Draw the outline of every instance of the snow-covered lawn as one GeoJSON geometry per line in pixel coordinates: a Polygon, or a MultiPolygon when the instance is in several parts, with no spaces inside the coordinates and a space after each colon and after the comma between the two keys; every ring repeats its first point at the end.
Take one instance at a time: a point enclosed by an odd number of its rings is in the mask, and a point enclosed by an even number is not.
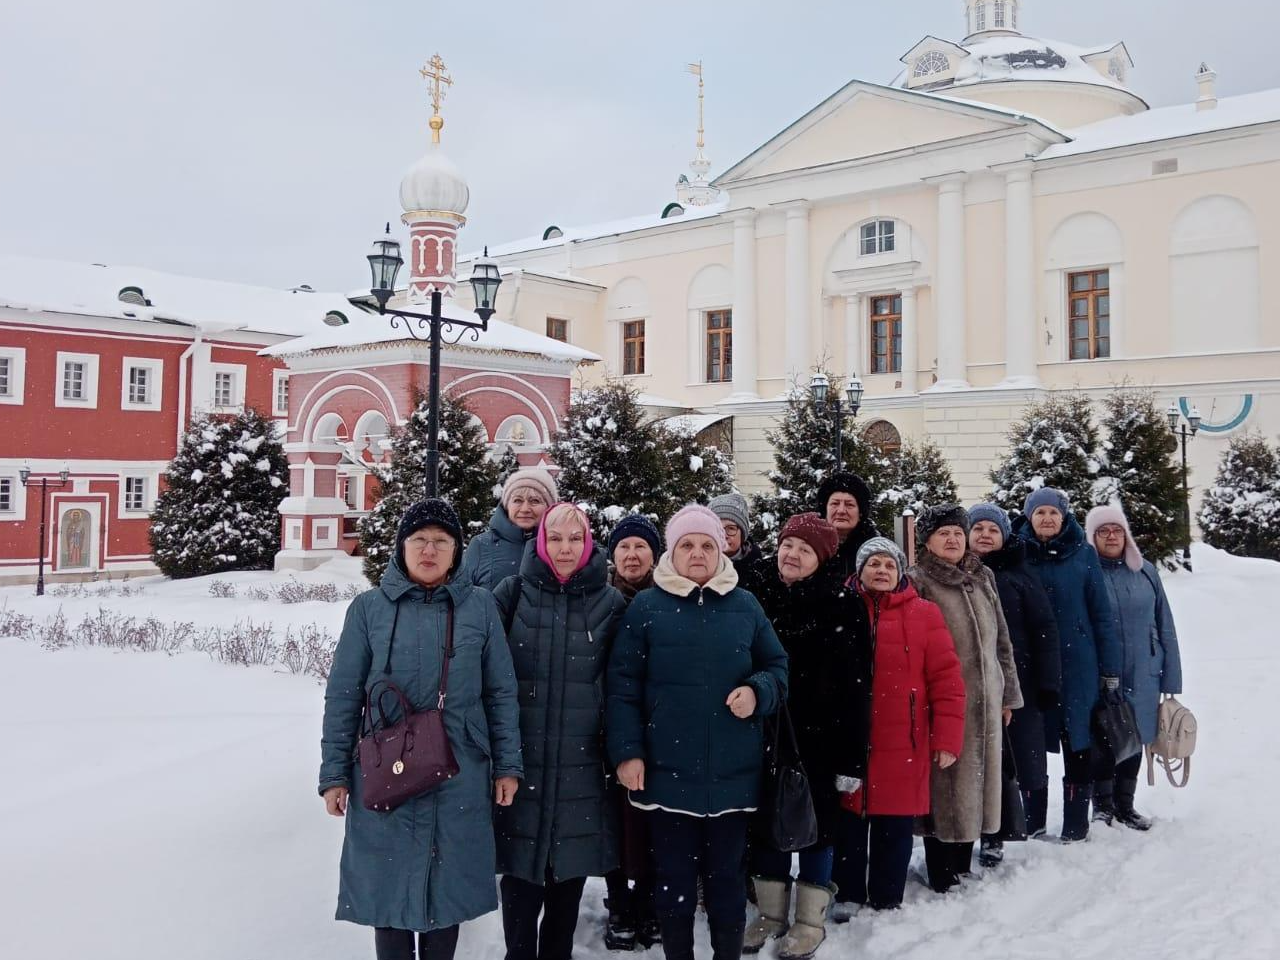
{"type": "MultiPolygon", "coordinates": [[[[314,789],[323,688],[314,680],[271,668],[226,666],[200,653],[161,654],[70,648],[51,653],[30,642],[0,638],[0,731],[6,775],[0,812],[0,956],[7,960],[334,960],[373,956],[369,931],[332,921],[342,823],[325,815],[314,789]]],[[[1280,922],[1272,905],[1280,885],[1280,835],[1272,818],[1280,782],[1280,750],[1271,698],[1280,670],[1275,627],[1280,564],[1241,560],[1200,548],[1196,573],[1166,579],[1183,644],[1188,703],[1202,724],[1192,783],[1185,791],[1141,784],[1138,806],[1158,819],[1150,835],[1096,827],[1089,843],[1066,848],[1041,841],[1009,846],[1005,866],[946,898],[911,883],[906,908],[892,915],[860,916],[834,933],[818,958],[1055,958],[1120,960],[1278,957],[1280,922]]],[[[236,599],[211,598],[208,581],[133,580],[134,596],[33,598],[29,587],[0,589],[0,607],[46,620],[62,607],[69,623],[105,608],[133,616],[219,625],[272,619],[279,630],[313,623],[338,634],[346,603],[246,600],[248,587],[264,590],[289,581],[265,573],[218,577],[237,586],[236,599]]],[[[459,957],[497,960],[503,953],[496,913],[464,928],[459,957]]],[[[591,882],[578,932],[578,958],[601,958],[602,883],[591,882]]],[[[344,561],[301,576],[303,583],[360,583],[357,565],[344,561]]]]}

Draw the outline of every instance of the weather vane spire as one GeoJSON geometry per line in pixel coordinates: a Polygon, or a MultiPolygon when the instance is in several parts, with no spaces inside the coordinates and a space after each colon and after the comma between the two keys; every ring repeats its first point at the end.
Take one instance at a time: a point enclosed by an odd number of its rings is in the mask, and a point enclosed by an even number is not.
{"type": "Polygon", "coordinates": [[[697,143],[698,155],[701,156],[704,146],[704,120],[703,116],[704,96],[703,66],[701,61],[687,65],[687,71],[698,78],[698,120],[697,143]]]}
{"type": "Polygon", "coordinates": [[[453,79],[446,71],[445,63],[437,52],[420,71],[420,75],[428,82],[433,113],[428,123],[432,131],[432,142],[436,144],[440,143],[440,131],[445,123],[440,112],[441,105],[453,83],[453,79]]]}

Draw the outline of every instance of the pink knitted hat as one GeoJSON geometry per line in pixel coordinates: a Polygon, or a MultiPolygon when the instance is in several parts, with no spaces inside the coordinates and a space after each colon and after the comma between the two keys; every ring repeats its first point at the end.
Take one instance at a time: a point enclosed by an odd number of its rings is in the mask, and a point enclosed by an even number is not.
{"type": "Polygon", "coordinates": [[[671,518],[666,527],[664,537],[668,550],[674,550],[680,539],[690,534],[703,534],[713,539],[722,553],[728,549],[721,519],[708,507],[696,504],[688,504],[682,508],[671,518]]]}
{"type": "Polygon", "coordinates": [[[1111,504],[1093,508],[1087,515],[1085,527],[1088,543],[1096,547],[1095,534],[1102,525],[1115,524],[1121,526],[1125,532],[1124,560],[1126,567],[1135,572],[1141,571],[1143,564],[1143,558],[1139,548],[1133,538],[1127,518],[1119,505],[1111,504]]]}

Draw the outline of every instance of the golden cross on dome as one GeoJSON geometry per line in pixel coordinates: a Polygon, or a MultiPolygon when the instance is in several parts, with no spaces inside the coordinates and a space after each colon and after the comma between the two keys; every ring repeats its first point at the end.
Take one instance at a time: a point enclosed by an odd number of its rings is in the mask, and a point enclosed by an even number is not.
{"type": "Polygon", "coordinates": [[[452,77],[445,72],[445,64],[437,52],[420,71],[420,75],[428,81],[433,112],[429,124],[432,130],[433,143],[440,143],[440,130],[443,126],[443,119],[440,113],[441,104],[453,82],[452,77]]]}

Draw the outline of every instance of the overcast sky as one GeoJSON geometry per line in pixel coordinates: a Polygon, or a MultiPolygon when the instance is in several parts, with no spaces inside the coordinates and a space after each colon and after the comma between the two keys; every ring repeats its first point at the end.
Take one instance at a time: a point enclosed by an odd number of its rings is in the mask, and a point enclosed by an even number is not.
{"type": "MultiPolygon", "coordinates": [[[[428,141],[426,87],[416,70],[438,50],[457,82],[444,107],[446,149],[468,178],[472,198],[462,244],[467,249],[541,232],[549,223],[576,224],[660,211],[693,152],[696,80],[682,70],[688,61],[704,60],[707,84],[707,152],[716,175],[851,79],[888,82],[900,56],[926,33],[959,40],[963,32],[962,0],[707,0],[567,0],[443,3],[436,0],[70,0],[40,4],[9,1],[0,17],[5,50],[0,67],[0,253],[139,265],[219,279],[345,289],[368,285],[364,255],[381,222],[399,217],[398,180],[428,141]]],[[[1280,86],[1280,67],[1273,50],[1280,12],[1255,0],[1024,0],[1023,32],[1089,46],[1123,38],[1138,64],[1130,83],[1154,106],[1188,102],[1195,97],[1194,71],[1203,59],[1218,69],[1220,97],[1280,86]]]]}

